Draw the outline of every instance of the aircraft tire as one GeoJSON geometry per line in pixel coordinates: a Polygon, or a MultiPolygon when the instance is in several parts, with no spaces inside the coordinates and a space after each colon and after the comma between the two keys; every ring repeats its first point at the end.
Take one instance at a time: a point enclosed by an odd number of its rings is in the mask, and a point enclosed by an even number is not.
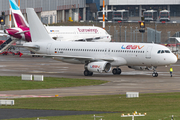
{"type": "Polygon", "coordinates": [[[158,77],[158,73],[156,73],[156,77],[158,77]]]}
{"type": "Polygon", "coordinates": [[[88,76],[89,75],[89,71],[85,70],[84,72],[84,76],[88,76]]]}
{"type": "Polygon", "coordinates": [[[121,70],[122,69],[118,68],[117,73],[118,74],[120,75],[121,74],[121,70]]]}
{"type": "Polygon", "coordinates": [[[93,74],[94,73],[87,70],[84,71],[84,76],[92,76],[93,74]]]}
{"type": "Polygon", "coordinates": [[[116,68],[115,67],[112,71],[113,75],[117,75],[117,71],[118,72],[116,68]]]}
{"type": "Polygon", "coordinates": [[[89,71],[89,76],[92,76],[93,74],[94,73],[89,71]]]}
{"type": "Polygon", "coordinates": [[[154,77],[158,77],[158,73],[153,73],[152,76],[154,77]]]}

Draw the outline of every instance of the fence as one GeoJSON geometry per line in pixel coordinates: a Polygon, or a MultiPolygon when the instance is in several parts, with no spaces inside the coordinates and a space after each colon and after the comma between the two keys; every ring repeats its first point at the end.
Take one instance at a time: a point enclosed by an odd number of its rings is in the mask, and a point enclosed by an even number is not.
{"type": "MultiPolygon", "coordinates": [[[[115,24],[108,24],[108,27],[106,24],[106,30],[112,37],[112,41],[115,42],[144,42],[153,43],[151,42],[162,44],[168,44],[170,40],[168,39],[171,37],[180,37],[180,33],[176,31],[174,35],[172,36],[171,34],[175,32],[173,31],[168,31],[168,29],[162,29],[162,31],[156,30],[150,27],[146,27],[145,32],[146,33],[140,33],[139,31],[139,27],[128,25],[123,25],[123,26],[115,24]]],[[[153,24],[152,27],[154,27],[153,24]]]]}
{"type": "Polygon", "coordinates": [[[115,42],[147,42],[146,36],[147,38],[147,32],[143,33],[140,33],[138,27],[134,27],[130,26],[131,27],[125,26],[108,26],[107,32],[111,35],[112,35],[112,41],[115,42]]]}
{"type": "Polygon", "coordinates": [[[161,31],[158,31],[151,28],[147,27],[147,42],[161,43],[161,31]]]}

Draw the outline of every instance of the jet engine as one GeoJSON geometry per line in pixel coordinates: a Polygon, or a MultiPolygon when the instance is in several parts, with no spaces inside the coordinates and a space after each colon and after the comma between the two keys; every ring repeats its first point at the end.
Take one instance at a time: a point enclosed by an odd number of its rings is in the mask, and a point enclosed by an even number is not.
{"type": "Polygon", "coordinates": [[[102,62],[92,62],[85,65],[85,70],[87,70],[93,72],[101,72],[99,73],[105,72],[109,72],[111,69],[111,64],[105,61],[100,61],[102,62]]]}
{"type": "Polygon", "coordinates": [[[148,67],[144,66],[128,66],[128,68],[138,70],[150,70],[148,67]]]}

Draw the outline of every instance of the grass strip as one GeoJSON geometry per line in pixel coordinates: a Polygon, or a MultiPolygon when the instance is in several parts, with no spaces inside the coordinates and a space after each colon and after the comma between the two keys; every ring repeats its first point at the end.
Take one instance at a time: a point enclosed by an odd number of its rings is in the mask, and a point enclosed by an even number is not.
{"type": "MultiPolygon", "coordinates": [[[[32,109],[63,110],[85,111],[106,111],[117,112],[119,113],[115,113],[103,114],[104,118],[104,119],[109,120],[118,120],[116,119],[128,120],[132,118],[122,118],[119,116],[123,113],[126,114],[130,113],[131,114],[135,111],[142,113],[146,113],[148,114],[144,117],[138,117],[134,119],[143,120],[157,120],[161,119],[161,120],[174,114],[177,119],[178,119],[180,115],[180,93],[159,93],[157,94],[140,94],[140,98],[128,98],[127,99],[125,95],[118,95],[96,96],[86,96],[74,97],[52,98],[33,98],[15,99],[15,106],[0,106],[0,108],[15,108],[32,109]]],[[[71,120],[69,119],[78,120],[93,120],[92,115],[85,115],[81,116],[69,116],[49,117],[45,117],[42,119],[54,120],[58,119],[71,120]]]]}
{"type": "Polygon", "coordinates": [[[107,81],[96,80],[84,79],[78,79],[62,78],[57,78],[49,77],[45,77],[43,82],[31,81],[23,81],[22,82],[21,77],[9,76],[0,76],[0,91],[16,90],[20,90],[35,89],[43,89],[56,88],[69,87],[84,86],[97,85],[105,83],[107,83],[107,81]]]}

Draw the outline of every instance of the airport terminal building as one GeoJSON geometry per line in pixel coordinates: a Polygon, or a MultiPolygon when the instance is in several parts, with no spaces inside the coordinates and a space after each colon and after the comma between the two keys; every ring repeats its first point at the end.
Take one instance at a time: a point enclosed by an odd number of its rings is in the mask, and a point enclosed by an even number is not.
{"type": "Polygon", "coordinates": [[[105,9],[112,10],[123,10],[121,9],[129,10],[129,16],[141,16],[143,11],[150,10],[157,10],[159,14],[159,11],[164,10],[170,10],[171,17],[172,16],[180,16],[180,0],[106,0],[107,4],[108,7],[105,9]]]}
{"type": "MultiPolygon", "coordinates": [[[[75,22],[90,20],[95,20],[97,11],[101,11],[102,9],[103,4],[103,0],[15,0],[18,3],[20,1],[20,8],[23,14],[26,16],[26,8],[34,8],[37,13],[41,19],[44,23],[54,23],[68,21],[77,21],[75,22]]],[[[170,15],[173,16],[180,16],[180,0],[170,0],[172,1],[166,0],[116,0],[105,0],[105,10],[120,10],[124,9],[129,11],[129,17],[141,17],[144,10],[157,10],[158,12],[162,10],[170,10],[170,15]]],[[[0,0],[0,12],[5,12],[6,18],[6,24],[8,23],[9,19],[9,0],[0,0]]]]}

